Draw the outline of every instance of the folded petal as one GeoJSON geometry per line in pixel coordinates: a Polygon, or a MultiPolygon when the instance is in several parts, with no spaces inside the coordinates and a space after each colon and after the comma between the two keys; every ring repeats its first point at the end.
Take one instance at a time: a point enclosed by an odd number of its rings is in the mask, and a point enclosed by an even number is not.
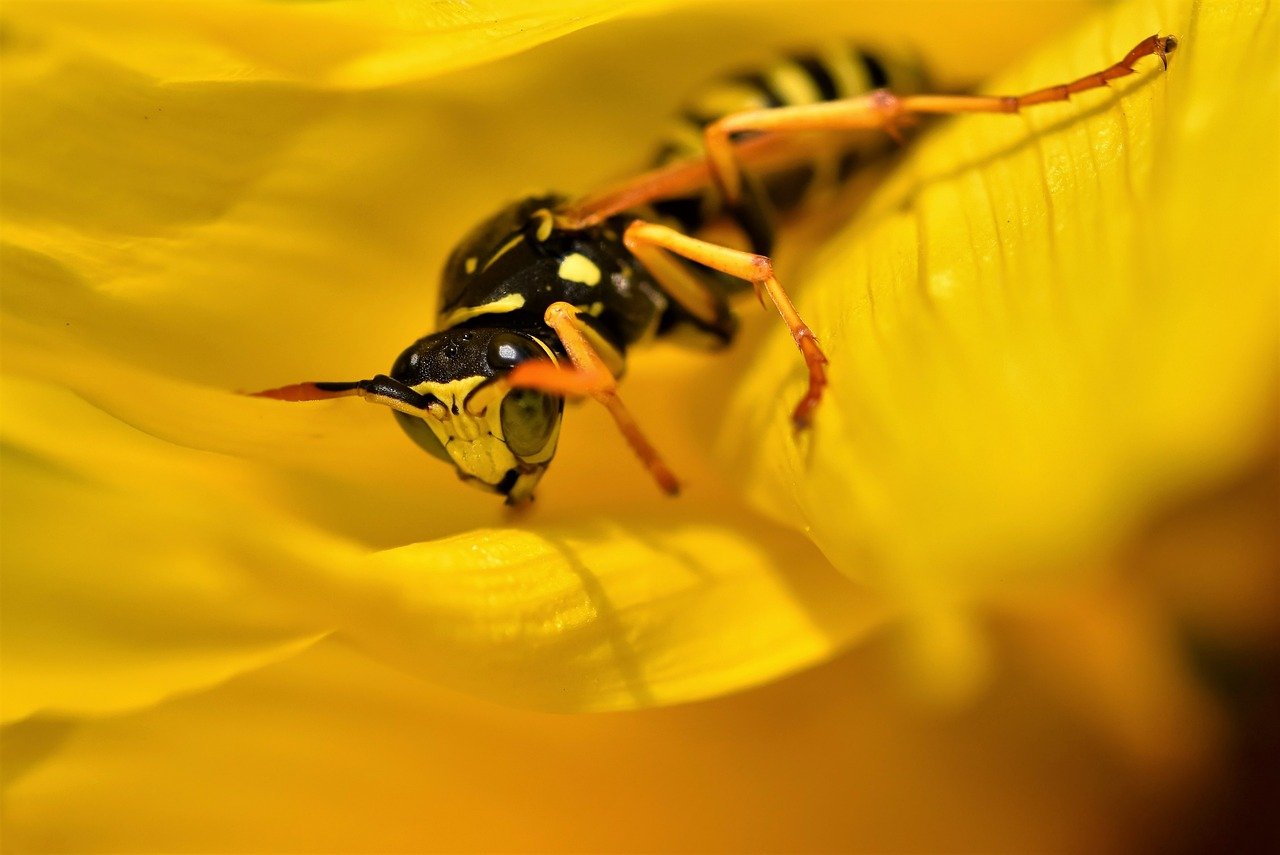
{"type": "MultiPolygon", "coordinates": [[[[623,708],[689,700],[752,685],[823,659],[884,622],[884,613],[829,567],[802,537],[705,500],[661,513],[638,509],[632,518],[588,517],[477,531],[378,553],[305,523],[272,499],[283,490],[272,474],[219,455],[173,447],[118,422],[69,394],[28,382],[8,381],[5,394],[4,653],[6,716],[100,713],[136,707],[249,670],[332,632],[437,682],[514,704],[571,710],[623,708]]],[[[418,513],[447,515],[448,502],[425,495],[411,507],[418,513]]]]}
{"type": "Polygon", "coordinates": [[[885,612],[845,583],[801,539],[773,527],[751,526],[745,519],[695,506],[677,513],[643,515],[636,520],[588,519],[572,524],[484,530],[380,553],[319,588],[320,607],[331,611],[347,637],[391,660],[441,682],[512,703],[559,710],[617,709],[687,701],[757,684],[822,660],[884,623],[885,612]]]}
{"type": "Polygon", "coordinates": [[[106,712],[145,706],[171,694],[206,686],[297,651],[319,635],[280,603],[271,603],[253,581],[253,574],[285,557],[269,547],[270,522],[234,518],[235,497],[214,492],[236,480],[236,473],[209,467],[210,461],[167,449],[162,442],[132,432],[63,391],[6,379],[3,386],[3,562],[4,620],[0,624],[3,654],[5,722],[37,713],[106,712]]]}
{"type": "Polygon", "coordinates": [[[1272,6],[1180,2],[1157,14],[1145,3],[1123,4],[987,88],[1010,94],[1071,79],[1117,61],[1136,41],[1156,31],[1179,38],[1167,72],[1148,59],[1132,78],[1015,116],[967,116],[929,134],[860,218],[795,276],[802,309],[831,357],[831,389],[811,434],[794,436],[784,406],[802,393],[803,373],[791,342],[775,329],[736,401],[721,438],[726,458],[759,502],[808,532],[833,563],[930,620],[961,620],[968,605],[1065,581],[1087,583],[1094,557],[1159,508],[1238,470],[1268,443],[1276,386],[1278,249],[1280,68],[1272,61],[1280,28],[1272,6]]]}

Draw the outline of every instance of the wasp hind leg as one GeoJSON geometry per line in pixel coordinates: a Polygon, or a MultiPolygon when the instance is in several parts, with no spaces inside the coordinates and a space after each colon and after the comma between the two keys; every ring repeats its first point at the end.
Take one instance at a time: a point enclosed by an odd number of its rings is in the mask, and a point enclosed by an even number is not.
{"type": "Polygon", "coordinates": [[[1153,35],[1138,43],[1124,58],[1108,67],[1069,82],[1010,96],[981,96],[926,94],[899,96],[887,90],[879,90],[861,97],[802,105],[748,111],[729,115],[710,124],[704,129],[704,147],[712,178],[731,209],[749,194],[732,138],[746,132],[780,133],[817,130],[882,130],[900,141],[902,128],[929,114],[984,113],[1014,114],[1034,105],[1068,100],[1074,94],[1106,86],[1112,80],[1134,74],[1136,62],[1148,56],[1156,56],[1167,68],[1167,56],[1179,46],[1176,37],[1153,35]]]}
{"type": "Polygon", "coordinates": [[[630,251],[643,261],[670,253],[751,283],[758,295],[767,295],[781,316],[801,352],[808,370],[808,389],[793,411],[792,419],[797,428],[807,427],[827,385],[826,366],[827,360],[809,326],[803,321],[786,292],[775,277],[772,262],[768,256],[735,250],[691,237],[669,227],[638,220],[633,222],[624,233],[624,242],[630,251]]]}
{"type": "Polygon", "coordinates": [[[563,397],[592,397],[610,413],[623,436],[662,490],[671,496],[679,493],[679,482],[641,430],[617,393],[617,379],[591,342],[588,330],[577,316],[578,310],[568,303],[556,302],[547,309],[544,319],[560,340],[573,365],[571,370],[563,369],[546,360],[529,360],[515,367],[504,380],[511,388],[528,388],[563,397]]]}

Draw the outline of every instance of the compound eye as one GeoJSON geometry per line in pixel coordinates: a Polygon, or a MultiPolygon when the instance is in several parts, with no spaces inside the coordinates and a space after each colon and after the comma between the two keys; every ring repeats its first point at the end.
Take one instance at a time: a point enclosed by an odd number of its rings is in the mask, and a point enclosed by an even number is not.
{"type": "Polygon", "coordinates": [[[490,340],[487,357],[488,363],[493,370],[500,373],[508,371],[528,359],[545,357],[545,353],[530,337],[514,333],[503,332],[496,335],[490,340]]]}
{"type": "Polygon", "coordinates": [[[503,397],[500,414],[504,440],[509,448],[516,456],[524,458],[533,456],[544,450],[552,435],[559,419],[563,401],[531,389],[515,389],[503,397]]]}

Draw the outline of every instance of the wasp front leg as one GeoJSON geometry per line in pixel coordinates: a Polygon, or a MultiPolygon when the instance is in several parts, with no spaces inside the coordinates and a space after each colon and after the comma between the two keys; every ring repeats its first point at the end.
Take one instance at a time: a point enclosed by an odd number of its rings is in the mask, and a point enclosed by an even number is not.
{"type": "Polygon", "coordinates": [[[671,495],[679,493],[679,482],[641,430],[618,395],[616,377],[591,341],[589,330],[578,317],[578,310],[568,303],[556,302],[546,310],[544,319],[558,337],[573,365],[573,370],[566,370],[547,360],[529,360],[515,367],[505,379],[505,383],[512,388],[528,388],[563,397],[577,397],[590,396],[606,408],[624,437],[663,491],[671,495]]]}
{"type": "Polygon", "coordinates": [[[800,316],[790,298],[775,276],[771,259],[767,256],[732,249],[694,238],[668,227],[643,221],[633,221],[624,234],[624,244],[638,259],[654,258],[655,253],[669,252],[726,274],[750,282],[757,291],[768,296],[784,321],[803,356],[808,370],[808,389],[792,414],[793,421],[798,428],[807,427],[827,385],[826,366],[827,360],[810,328],[800,316]]]}

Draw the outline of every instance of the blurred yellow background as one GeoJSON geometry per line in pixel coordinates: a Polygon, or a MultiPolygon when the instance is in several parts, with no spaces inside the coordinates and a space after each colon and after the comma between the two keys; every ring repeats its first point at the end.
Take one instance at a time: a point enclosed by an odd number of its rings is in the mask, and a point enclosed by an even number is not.
{"type": "Polygon", "coordinates": [[[1261,846],[1276,793],[1280,503],[1275,434],[1280,212],[1280,21],[1261,2],[727,4],[556,2],[10,2],[0,11],[3,388],[3,839],[7,851],[1203,851],[1261,846]],[[850,219],[782,247],[781,268],[833,358],[833,390],[811,436],[795,437],[784,422],[801,374],[784,331],[754,312],[734,353],[636,352],[624,387],[629,403],[690,487],[677,503],[658,496],[599,411],[574,410],[534,514],[514,520],[403,439],[385,412],[350,401],[295,408],[234,393],[309,378],[370,376],[431,325],[439,265],[466,227],[515,194],[552,187],[582,192],[641,163],[669,112],[699,82],[782,49],[835,37],[916,47],[947,88],[987,79],[999,91],[1053,83],[1105,66],[1153,31],[1180,37],[1167,74],[1148,60],[1130,80],[1024,117],[969,117],[926,132],[850,219]]]}

